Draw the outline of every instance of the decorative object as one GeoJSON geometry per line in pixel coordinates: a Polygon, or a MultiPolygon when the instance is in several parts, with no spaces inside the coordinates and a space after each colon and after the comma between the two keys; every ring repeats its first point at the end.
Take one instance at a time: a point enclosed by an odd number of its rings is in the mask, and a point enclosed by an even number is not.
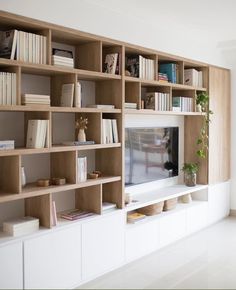
{"type": "Polygon", "coordinates": [[[167,211],[170,210],[175,209],[175,208],[177,204],[178,199],[177,198],[174,198],[164,201],[164,204],[163,211],[167,211]]]}
{"type": "Polygon", "coordinates": [[[150,216],[154,215],[159,214],[163,211],[164,201],[161,202],[147,206],[140,208],[137,210],[138,212],[148,216],[150,216]]]}
{"type": "Polygon", "coordinates": [[[65,185],[66,183],[66,179],[64,178],[52,178],[51,180],[51,184],[54,185],[65,185]]]}
{"type": "Polygon", "coordinates": [[[50,184],[50,180],[48,179],[38,179],[37,182],[37,186],[42,187],[48,187],[50,184]]]}
{"type": "Polygon", "coordinates": [[[95,170],[94,169],[93,174],[97,174],[99,178],[100,177],[102,176],[102,172],[97,170],[95,170]]]}
{"type": "Polygon", "coordinates": [[[76,122],[76,129],[78,129],[79,130],[78,135],[78,141],[81,142],[86,142],[86,137],[85,130],[87,129],[88,119],[89,118],[84,118],[81,116],[76,122]]]}
{"type": "Polygon", "coordinates": [[[131,203],[132,201],[132,197],[130,193],[125,193],[125,203],[126,205],[131,203]]]}
{"type": "Polygon", "coordinates": [[[210,115],[214,113],[210,110],[209,109],[209,97],[207,93],[205,92],[201,92],[197,94],[196,99],[197,109],[199,106],[199,111],[200,109],[201,107],[201,111],[199,112],[205,113],[203,114],[203,118],[202,125],[200,130],[200,134],[197,140],[197,144],[199,147],[199,148],[196,153],[198,157],[203,158],[207,157],[206,156],[206,153],[208,149],[208,126],[211,120],[210,119],[210,115]]]}
{"type": "Polygon", "coordinates": [[[200,104],[197,104],[196,107],[196,111],[198,112],[202,112],[202,108],[200,104]]]}
{"type": "Polygon", "coordinates": [[[192,198],[190,192],[189,194],[183,195],[181,198],[182,203],[191,203],[192,202],[192,198]]]}
{"type": "Polygon", "coordinates": [[[96,173],[88,173],[88,178],[93,179],[97,179],[99,175],[96,173]]]}
{"type": "Polygon", "coordinates": [[[184,163],[183,168],[182,166],[182,170],[184,173],[184,177],[185,185],[188,186],[193,187],[191,186],[196,186],[196,173],[197,173],[199,168],[197,163],[184,163]]]}
{"type": "Polygon", "coordinates": [[[24,167],[21,167],[21,184],[23,188],[26,184],[26,176],[24,167]]]}

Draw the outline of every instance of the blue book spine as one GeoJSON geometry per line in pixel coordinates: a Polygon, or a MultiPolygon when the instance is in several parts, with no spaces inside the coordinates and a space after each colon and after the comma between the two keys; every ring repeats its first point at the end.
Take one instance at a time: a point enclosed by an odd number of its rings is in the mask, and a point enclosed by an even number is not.
{"type": "Polygon", "coordinates": [[[176,64],[172,63],[168,63],[166,64],[160,64],[159,69],[160,73],[164,73],[167,74],[168,78],[168,81],[172,83],[176,83],[176,78],[177,80],[176,73],[176,64]]]}

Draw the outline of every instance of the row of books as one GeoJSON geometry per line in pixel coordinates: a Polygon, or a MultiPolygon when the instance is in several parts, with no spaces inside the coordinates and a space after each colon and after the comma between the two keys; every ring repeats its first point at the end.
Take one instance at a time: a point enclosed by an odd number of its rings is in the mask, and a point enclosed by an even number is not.
{"type": "Polygon", "coordinates": [[[184,72],[184,84],[196,87],[203,87],[203,72],[195,69],[185,69],[184,72]]]}
{"type": "Polygon", "coordinates": [[[49,124],[49,120],[28,120],[27,138],[26,147],[29,148],[42,148],[49,147],[49,140],[48,136],[49,124]]]}
{"type": "Polygon", "coordinates": [[[151,93],[146,93],[145,97],[144,104],[145,109],[151,109],[161,111],[168,111],[170,110],[171,102],[171,98],[169,93],[153,92],[149,92],[151,93]]]}
{"type": "Polygon", "coordinates": [[[61,94],[61,98],[60,105],[63,107],[74,107],[72,106],[79,108],[81,107],[81,86],[80,82],[77,82],[77,90],[75,90],[75,84],[73,83],[64,84],[62,85],[61,94]]]}
{"type": "Polygon", "coordinates": [[[78,176],[78,182],[85,182],[87,179],[87,158],[86,156],[84,157],[79,157],[77,160],[78,176]]]}
{"type": "Polygon", "coordinates": [[[50,106],[50,97],[49,95],[45,95],[29,94],[23,94],[22,97],[22,104],[25,105],[41,105],[50,106]]]}
{"type": "Polygon", "coordinates": [[[0,143],[0,150],[11,150],[15,149],[15,141],[13,140],[1,140],[0,143]]]}
{"type": "Polygon", "coordinates": [[[140,55],[134,55],[130,56],[127,56],[126,59],[126,69],[129,73],[130,76],[144,79],[153,80],[154,80],[155,68],[155,64],[154,60],[146,58],[140,55]]]}
{"type": "Polygon", "coordinates": [[[114,143],[118,143],[119,141],[118,137],[117,120],[115,119],[102,119],[102,143],[105,144],[114,143]]]}
{"type": "Polygon", "coordinates": [[[108,54],[105,56],[104,67],[103,71],[106,73],[113,74],[118,74],[118,76],[121,72],[121,67],[120,54],[118,53],[110,53],[112,54],[108,54]]]}
{"type": "Polygon", "coordinates": [[[137,103],[129,102],[125,102],[124,106],[126,110],[127,109],[137,109],[137,103]]]}
{"type": "Polygon", "coordinates": [[[56,48],[53,48],[52,53],[52,65],[59,66],[63,66],[67,67],[74,68],[74,63],[73,52],[69,50],[65,50],[56,48]]]}
{"type": "Polygon", "coordinates": [[[17,104],[16,87],[16,74],[14,73],[4,72],[0,72],[0,105],[15,105],[17,104]]]}
{"type": "Polygon", "coordinates": [[[193,110],[193,99],[188,97],[173,97],[172,100],[172,109],[173,111],[188,112],[192,112],[193,110]]]}
{"type": "Polygon", "coordinates": [[[10,30],[6,31],[0,31],[0,57],[5,58],[11,59],[15,59],[21,61],[34,63],[39,64],[46,64],[46,37],[42,35],[15,30],[10,30]]]}
{"type": "Polygon", "coordinates": [[[161,75],[160,81],[166,80],[166,78],[164,78],[164,75],[166,75],[168,80],[168,82],[173,83],[179,83],[179,65],[175,63],[160,63],[159,66],[159,72],[158,76],[160,77],[161,75]]]}

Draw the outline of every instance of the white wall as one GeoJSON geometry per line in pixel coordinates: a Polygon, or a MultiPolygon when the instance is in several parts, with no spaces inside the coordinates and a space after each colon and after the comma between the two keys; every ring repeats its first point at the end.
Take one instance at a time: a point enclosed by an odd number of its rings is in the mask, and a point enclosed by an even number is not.
{"type": "MultiPolygon", "coordinates": [[[[74,28],[84,31],[112,38],[167,52],[217,65],[228,66],[232,68],[232,80],[236,74],[236,59],[235,48],[230,50],[225,50],[224,47],[218,46],[218,42],[211,32],[210,27],[213,22],[209,24],[209,30],[203,25],[198,24],[194,26],[190,23],[187,25],[184,17],[168,17],[170,12],[174,15],[174,11],[164,12],[164,3],[159,5],[160,9],[150,10],[147,1],[136,1],[136,5],[132,7],[131,0],[110,1],[110,6],[106,0],[72,0],[68,1],[62,0],[0,0],[0,9],[26,16],[74,28]]],[[[235,117],[236,103],[232,98],[232,120],[234,125],[235,117]]],[[[232,148],[236,148],[236,134],[232,131],[232,148]]],[[[186,9],[192,9],[192,14],[194,11],[194,1],[188,1],[188,5],[186,9]]],[[[236,150],[232,149],[232,164],[236,163],[236,150]]],[[[232,208],[236,208],[236,194],[232,196],[232,208]]],[[[232,192],[236,192],[236,181],[233,180],[232,187],[232,192]]],[[[233,83],[232,97],[236,90],[236,83],[233,83]]],[[[236,173],[232,172],[232,180],[236,177],[236,173]]],[[[173,9],[173,3],[169,3],[171,4],[173,9]]]]}

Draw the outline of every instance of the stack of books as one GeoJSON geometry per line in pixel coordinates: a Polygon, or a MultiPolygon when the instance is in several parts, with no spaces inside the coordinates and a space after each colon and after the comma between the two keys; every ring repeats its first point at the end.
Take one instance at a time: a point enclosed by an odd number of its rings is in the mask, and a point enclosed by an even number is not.
{"type": "Polygon", "coordinates": [[[0,150],[13,150],[15,147],[15,141],[13,140],[2,140],[4,141],[0,141],[0,150]]]}
{"type": "Polygon", "coordinates": [[[61,218],[65,218],[64,219],[72,221],[80,219],[91,216],[95,215],[94,213],[87,211],[85,211],[77,209],[73,209],[73,210],[66,211],[60,214],[61,218]]]}
{"type": "Polygon", "coordinates": [[[47,52],[46,44],[47,40],[45,36],[16,30],[11,30],[7,31],[0,31],[0,38],[1,39],[0,46],[0,57],[11,59],[15,59],[21,61],[34,63],[39,64],[46,64],[46,50],[47,52]]]}
{"type": "Polygon", "coordinates": [[[168,81],[168,82],[175,83],[179,83],[179,65],[175,63],[163,63],[159,64],[159,73],[167,75],[168,81]]]}
{"type": "Polygon", "coordinates": [[[91,108],[102,109],[115,109],[115,106],[113,105],[99,104],[90,104],[86,105],[87,108],[91,108]]]}
{"type": "Polygon", "coordinates": [[[125,102],[125,106],[124,104],[125,108],[126,109],[137,109],[137,103],[125,102]]]}
{"type": "Polygon", "coordinates": [[[203,87],[203,73],[202,71],[198,71],[195,69],[185,69],[184,72],[184,84],[187,85],[198,87],[203,87]]]}
{"type": "Polygon", "coordinates": [[[3,224],[3,231],[8,234],[12,236],[16,237],[32,233],[39,230],[39,219],[33,217],[27,216],[21,218],[13,219],[6,221],[3,224]]]}
{"type": "Polygon", "coordinates": [[[120,74],[121,70],[120,65],[120,54],[118,53],[110,53],[112,54],[108,54],[105,56],[104,69],[103,71],[106,73],[113,74],[120,74]]]}
{"type": "Polygon", "coordinates": [[[193,110],[193,99],[188,97],[173,97],[172,100],[172,109],[173,111],[188,112],[192,112],[193,110]]]}
{"type": "Polygon", "coordinates": [[[161,111],[169,111],[171,105],[170,94],[168,93],[152,92],[150,93],[146,93],[145,100],[145,109],[149,109],[161,111]]]}
{"type": "Polygon", "coordinates": [[[77,90],[75,90],[75,86],[74,83],[63,84],[62,86],[61,93],[61,99],[60,106],[63,107],[74,107],[72,106],[79,108],[81,107],[81,86],[80,82],[77,82],[77,90]]]}
{"type": "Polygon", "coordinates": [[[134,55],[130,56],[127,56],[126,59],[126,69],[132,77],[136,77],[149,80],[154,80],[155,63],[154,60],[146,58],[140,55],[134,55]]]}
{"type": "Polygon", "coordinates": [[[59,66],[63,66],[67,67],[74,68],[74,62],[73,55],[72,51],[66,50],[61,49],[53,48],[52,63],[52,65],[59,66]]]}
{"type": "Polygon", "coordinates": [[[27,140],[26,145],[27,148],[40,148],[49,147],[49,140],[48,136],[49,124],[49,120],[28,120],[27,140]]]}
{"type": "Polygon", "coordinates": [[[17,104],[16,97],[16,74],[14,73],[4,72],[0,72],[0,105],[15,105],[17,104]]]}
{"type": "Polygon", "coordinates": [[[22,95],[22,104],[25,105],[41,105],[50,106],[50,97],[49,95],[45,95],[29,94],[26,94],[22,95]]]}
{"type": "Polygon", "coordinates": [[[127,215],[127,219],[128,223],[135,223],[140,221],[141,220],[145,219],[146,217],[146,215],[136,212],[131,212],[133,213],[128,213],[127,215]]]}
{"type": "Polygon", "coordinates": [[[78,182],[85,182],[87,179],[87,157],[80,157],[77,159],[78,171],[78,182]]]}
{"type": "Polygon", "coordinates": [[[168,83],[168,77],[166,73],[163,73],[159,72],[158,75],[158,80],[159,82],[168,83]]]}
{"type": "Polygon", "coordinates": [[[118,143],[119,141],[118,137],[117,120],[115,119],[102,119],[102,143],[105,144],[114,143],[118,143]]]}

